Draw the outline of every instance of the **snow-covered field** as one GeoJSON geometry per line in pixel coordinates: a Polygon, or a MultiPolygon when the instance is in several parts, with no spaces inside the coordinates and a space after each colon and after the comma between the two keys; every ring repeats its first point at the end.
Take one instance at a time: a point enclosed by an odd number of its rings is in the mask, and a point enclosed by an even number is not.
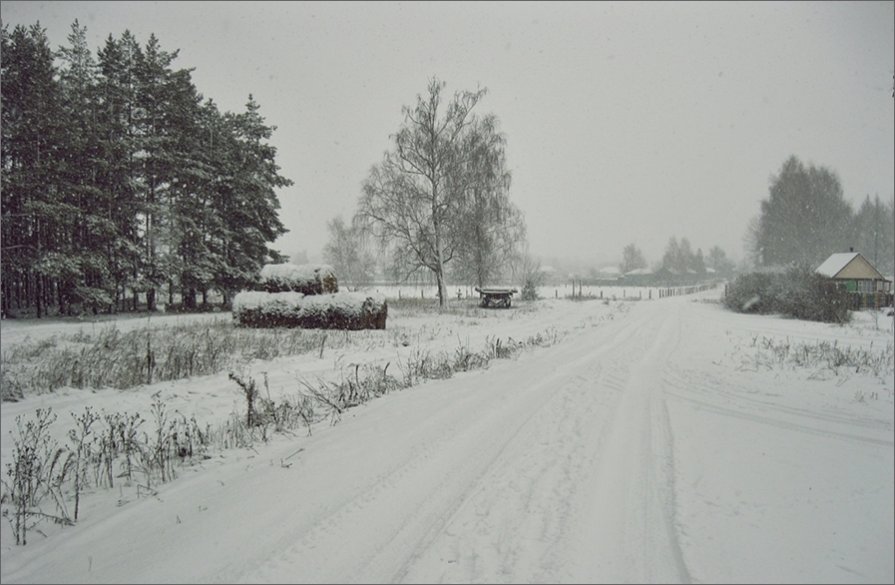
{"type": "MultiPolygon", "coordinates": [[[[556,342],[489,363],[489,367],[395,392],[347,411],[337,424],[317,423],[311,433],[276,435],[269,443],[218,452],[145,496],[131,486],[86,493],[76,527],[43,526],[24,547],[15,545],[9,525],[3,521],[0,581],[13,582],[293,582],[889,582],[895,581],[895,457],[893,423],[895,385],[890,357],[882,372],[857,371],[823,359],[798,359],[822,344],[892,356],[893,318],[860,312],[847,327],[730,313],[717,304],[718,291],[651,301],[570,301],[560,292],[536,303],[518,303],[513,309],[442,314],[390,309],[387,331],[352,332],[353,342],[300,356],[248,364],[254,376],[266,371],[274,399],[298,392],[298,379],[338,379],[350,363],[397,363],[415,351],[449,351],[463,344],[477,351],[495,338],[520,340],[547,331],[556,342]]],[[[224,373],[126,390],[62,390],[0,405],[3,465],[9,461],[15,417],[49,406],[60,415],[58,437],[64,441],[62,421],[89,405],[109,411],[146,411],[156,391],[170,407],[207,423],[222,420],[246,407],[240,390],[224,373]]],[[[92,322],[35,324],[0,323],[3,352],[18,344],[110,325],[92,322]]],[[[220,315],[152,316],[150,325],[230,318],[220,315]]],[[[118,321],[119,328],[147,326],[146,318],[118,321]]]]}

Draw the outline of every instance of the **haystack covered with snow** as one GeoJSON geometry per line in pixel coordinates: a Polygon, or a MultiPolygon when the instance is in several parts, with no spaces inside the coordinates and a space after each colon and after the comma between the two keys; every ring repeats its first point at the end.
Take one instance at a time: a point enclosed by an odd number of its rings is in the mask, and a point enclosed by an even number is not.
{"type": "Polygon", "coordinates": [[[364,329],[385,329],[387,314],[387,304],[384,296],[378,293],[358,293],[344,292],[316,295],[306,295],[295,292],[278,292],[270,293],[254,291],[246,291],[236,295],[233,302],[233,318],[239,325],[249,327],[290,327],[355,330],[364,329]]]}
{"type": "Polygon", "coordinates": [[[281,264],[268,264],[263,267],[260,273],[263,288],[268,292],[295,292],[307,295],[315,295],[338,292],[337,279],[334,270],[331,266],[324,264],[317,265],[313,264],[298,265],[289,263],[281,264]]]}

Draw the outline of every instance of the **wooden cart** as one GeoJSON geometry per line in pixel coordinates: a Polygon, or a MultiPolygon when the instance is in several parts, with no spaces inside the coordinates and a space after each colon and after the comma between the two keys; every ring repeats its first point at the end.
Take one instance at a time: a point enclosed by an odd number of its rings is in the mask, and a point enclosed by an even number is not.
{"type": "Polygon", "coordinates": [[[511,307],[512,295],[518,292],[516,288],[511,289],[483,288],[475,287],[475,291],[479,293],[481,298],[480,306],[486,308],[507,308],[511,307]]]}

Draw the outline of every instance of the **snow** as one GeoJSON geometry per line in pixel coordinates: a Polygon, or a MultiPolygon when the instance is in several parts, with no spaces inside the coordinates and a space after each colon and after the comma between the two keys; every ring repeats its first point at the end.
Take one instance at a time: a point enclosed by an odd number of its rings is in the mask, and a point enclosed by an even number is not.
{"type": "MultiPolygon", "coordinates": [[[[878,375],[815,364],[807,368],[779,362],[763,345],[835,342],[838,346],[880,351],[893,341],[893,318],[864,311],[844,326],[728,312],[717,301],[718,289],[706,293],[639,302],[553,299],[519,304],[514,309],[436,314],[390,308],[388,331],[351,332],[352,342],[317,353],[250,364],[253,373],[267,371],[274,399],[296,393],[298,377],[338,379],[345,364],[395,362],[415,351],[452,351],[460,341],[475,350],[494,337],[521,339],[549,329],[557,333],[554,345],[529,349],[490,366],[386,395],[348,411],[337,424],[318,423],[311,434],[284,434],[248,449],[226,450],[197,465],[185,467],[154,496],[138,496],[134,487],[92,491],[82,501],[82,518],[75,527],[46,526],[23,547],[15,546],[8,523],[3,522],[1,582],[292,582],[889,582],[895,581],[895,510],[893,426],[895,383],[891,365],[878,375]]],[[[64,418],[88,405],[146,413],[152,392],[159,391],[171,407],[210,423],[245,408],[238,388],[222,374],[122,391],[62,391],[2,404],[2,463],[8,462],[14,417],[50,405],[64,418]]],[[[2,322],[3,349],[26,338],[21,325],[2,322]]],[[[58,323],[39,334],[62,335],[88,325],[58,323]]],[[[182,317],[152,317],[156,327],[182,317]]]]}
{"type": "Polygon", "coordinates": [[[302,310],[309,313],[324,313],[330,308],[334,308],[339,314],[354,314],[359,315],[363,314],[365,305],[370,308],[381,307],[386,302],[385,296],[379,293],[342,292],[329,294],[308,296],[301,302],[302,310]]]}
{"type": "Polygon", "coordinates": [[[652,274],[651,270],[647,268],[638,268],[640,269],[635,269],[627,272],[625,275],[647,275],[652,274]]]}
{"type": "Polygon", "coordinates": [[[233,311],[234,319],[241,325],[260,325],[269,328],[271,320],[279,326],[314,327],[322,322],[331,328],[343,328],[358,329],[383,327],[387,314],[386,298],[380,293],[343,292],[314,295],[306,295],[294,292],[266,293],[254,291],[243,291],[234,296],[233,311]]]}
{"type": "Polygon", "coordinates": [[[317,295],[306,295],[295,292],[286,292],[270,293],[254,291],[243,291],[234,296],[233,307],[234,312],[238,313],[245,310],[262,309],[267,313],[276,314],[289,314],[294,312],[323,313],[329,308],[335,309],[342,314],[361,314],[365,302],[369,301],[373,305],[381,307],[386,301],[385,296],[380,293],[343,292],[317,295]]]}
{"type": "Polygon", "coordinates": [[[289,263],[284,263],[280,264],[269,264],[262,267],[260,274],[262,281],[271,281],[283,283],[297,283],[301,284],[320,281],[323,275],[330,274],[334,274],[334,270],[330,265],[309,264],[297,265],[289,263]]]}
{"type": "Polygon", "coordinates": [[[305,295],[302,293],[289,291],[274,293],[269,293],[261,291],[242,291],[234,296],[232,305],[234,314],[246,310],[251,310],[264,308],[268,312],[281,312],[288,313],[300,305],[305,295]]]}
{"type": "Polygon", "coordinates": [[[834,253],[817,268],[816,272],[824,276],[832,278],[836,276],[840,272],[853,260],[859,255],[855,252],[851,252],[849,253],[834,253]]]}

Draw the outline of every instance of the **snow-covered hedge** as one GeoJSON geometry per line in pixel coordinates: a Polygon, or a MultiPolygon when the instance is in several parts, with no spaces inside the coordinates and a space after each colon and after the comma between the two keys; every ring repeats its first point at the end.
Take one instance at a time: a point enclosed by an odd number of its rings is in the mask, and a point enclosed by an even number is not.
{"type": "Polygon", "coordinates": [[[305,295],[301,293],[291,292],[269,293],[261,291],[244,291],[235,295],[232,304],[232,314],[235,321],[241,325],[264,327],[271,327],[280,326],[276,323],[282,318],[288,318],[300,304],[305,295]]]}
{"type": "Polygon", "coordinates": [[[345,292],[316,295],[305,295],[294,292],[282,292],[270,293],[251,291],[238,293],[233,300],[233,317],[239,325],[250,327],[291,327],[358,330],[359,329],[385,329],[387,314],[387,304],[384,296],[377,293],[357,293],[345,292]]]}
{"type": "Polygon", "coordinates": [[[260,273],[260,277],[263,289],[269,292],[298,292],[307,295],[315,295],[339,292],[336,274],[331,266],[323,264],[319,265],[311,264],[297,265],[289,263],[283,264],[268,264],[263,267],[260,273]]]}
{"type": "Polygon", "coordinates": [[[766,314],[781,313],[799,319],[835,323],[847,323],[850,319],[850,301],[848,293],[836,286],[830,279],[815,272],[809,267],[795,266],[781,274],[756,272],[739,275],[736,280],[728,285],[724,302],[727,307],[737,312],[766,314]]]}

